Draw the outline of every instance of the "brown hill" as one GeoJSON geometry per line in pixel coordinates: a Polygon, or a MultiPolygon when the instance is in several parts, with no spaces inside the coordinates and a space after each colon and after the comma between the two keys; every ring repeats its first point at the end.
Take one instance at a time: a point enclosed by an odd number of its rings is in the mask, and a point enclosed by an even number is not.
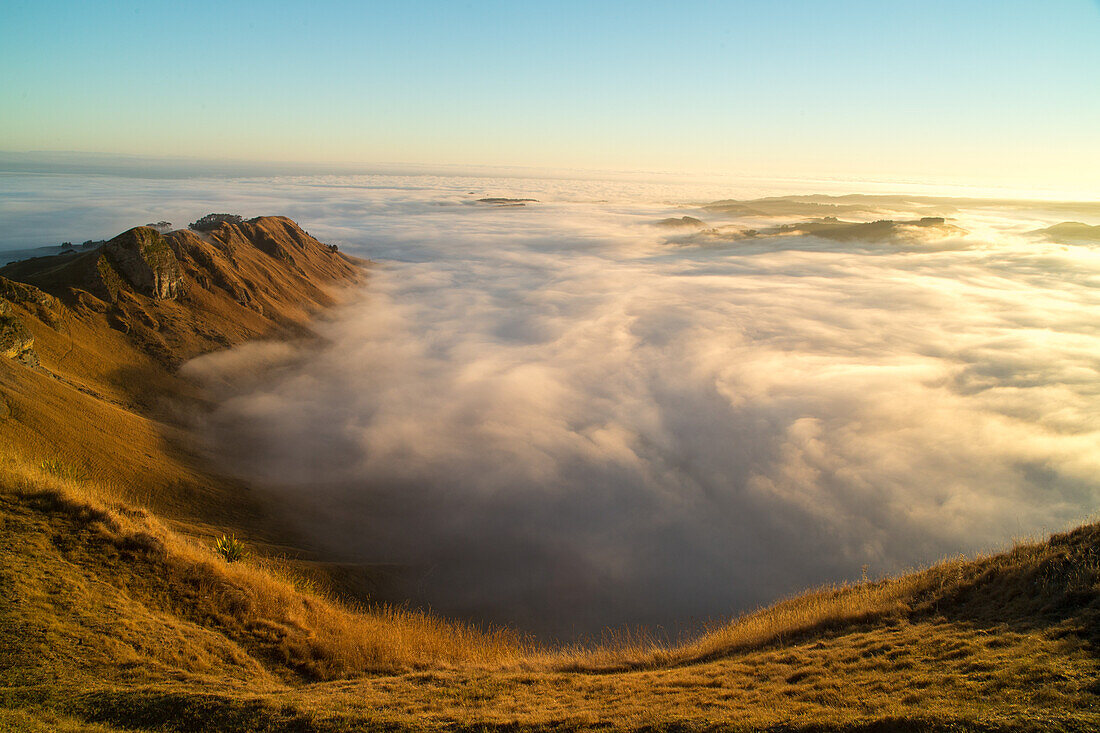
{"type": "MultiPolygon", "coordinates": [[[[330,286],[353,281],[361,274],[361,263],[317,241],[285,217],[262,217],[238,224],[225,223],[206,234],[184,229],[164,235],[149,227],[132,228],[92,251],[17,262],[0,269],[0,277],[34,287],[61,300],[73,315],[93,325],[103,321],[94,314],[103,315],[109,326],[128,335],[131,344],[171,366],[197,354],[263,335],[300,331],[315,311],[334,302],[330,286]]],[[[16,306],[43,298],[23,288],[24,294],[7,298],[16,306]]]]}
{"type": "Polygon", "coordinates": [[[1079,222],[1062,222],[1047,228],[1036,230],[1031,234],[1042,236],[1054,241],[1076,244],[1081,243],[1100,243],[1100,225],[1090,225],[1079,222]]]}
{"type": "Polygon", "coordinates": [[[706,223],[699,219],[689,216],[683,216],[678,218],[673,217],[660,220],[655,223],[656,226],[675,229],[679,228],[684,229],[697,229],[706,227],[706,223]]]}
{"type": "Polygon", "coordinates": [[[0,268],[0,345],[7,358],[0,358],[0,400],[6,419],[0,421],[0,446],[36,462],[63,459],[81,473],[118,487],[122,496],[140,492],[146,505],[172,517],[233,526],[255,520],[260,512],[242,486],[199,468],[192,439],[172,417],[167,401],[195,400],[192,387],[176,375],[176,366],[195,355],[261,337],[309,337],[309,318],[336,300],[339,289],[364,277],[364,263],[316,240],[285,217],[262,217],[238,224],[224,224],[207,233],[179,231],[164,235],[149,227],[134,228],[87,252],[26,260],[0,268]]]}

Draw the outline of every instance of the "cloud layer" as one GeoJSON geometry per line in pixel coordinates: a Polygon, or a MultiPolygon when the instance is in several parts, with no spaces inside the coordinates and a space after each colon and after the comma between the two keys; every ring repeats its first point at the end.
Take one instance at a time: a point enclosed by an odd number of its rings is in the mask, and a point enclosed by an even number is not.
{"type": "Polygon", "coordinates": [[[892,240],[858,244],[797,236],[762,242],[686,243],[651,225],[663,215],[682,213],[660,204],[546,202],[526,209],[492,210],[419,199],[421,192],[369,225],[378,267],[362,297],[319,325],[328,345],[306,354],[272,344],[202,357],[188,371],[221,391],[209,427],[226,465],[274,490],[306,529],[342,559],[399,563],[410,568],[404,593],[445,613],[512,624],[561,638],[626,624],[674,626],[743,610],[812,584],[898,570],[952,553],[999,547],[1013,538],[1061,528],[1087,518],[1100,496],[1100,344],[1094,314],[1100,298],[1100,254],[1026,237],[1035,217],[979,210],[956,219],[970,234],[904,245],[892,240]]]}
{"type": "Polygon", "coordinates": [[[809,585],[899,570],[953,553],[996,548],[1018,537],[1059,529],[1087,519],[1100,497],[1100,249],[1087,243],[1061,243],[1028,234],[1068,218],[1097,225],[1095,206],[983,204],[881,199],[839,215],[853,221],[945,214],[954,228],[865,241],[790,235],[747,239],[722,234],[803,222],[797,210],[676,205],[760,193],[618,182],[381,176],[232,180],[24,177],[0,179],[0,200],[9,246],[108,237],[129,226],[163,218],[182,224],[210,211],[290,215],[320,238],[380,262],[363,292],[318,324],[325,345],[253,344],[193,361],[185,370],[208,387],[218,406],[204,424],[215,461],[260,485],[333,559],[400,564],[406,584],[394,591],[449,614],[512,624],[563,639],[629,623],[671,628],[748,609],[809,585]],[[692,236],[653,225],[684,214],[703,219],[719,236],[692,236]],[[502,210],[473,202],[487,196],[537,198],[539,204],[502,210]]]}

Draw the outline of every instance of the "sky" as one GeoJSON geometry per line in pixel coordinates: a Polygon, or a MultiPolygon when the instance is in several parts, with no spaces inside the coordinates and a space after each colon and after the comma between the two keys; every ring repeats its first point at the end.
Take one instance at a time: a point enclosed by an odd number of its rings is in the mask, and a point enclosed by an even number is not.
{"type": "Polygon", "coordinates": [[[492,2],[189,2],[3,2],[0,6],[0,150],[81,152],[239,160],[561,167],[574,169],[959,181],[1092,189],[1100,162],[1100,102],[1096,80],[1100,65],[1100,5],[1083,0],[956,2],[492,2]]]}

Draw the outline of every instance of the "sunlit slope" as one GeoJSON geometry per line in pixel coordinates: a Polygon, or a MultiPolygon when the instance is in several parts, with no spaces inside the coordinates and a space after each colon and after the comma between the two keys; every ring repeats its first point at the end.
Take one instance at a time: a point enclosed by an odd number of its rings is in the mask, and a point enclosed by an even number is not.
{"type": "Polygon", "coordinates": [[[262,684],[276,680],[311,680],[485,658],[495,662],[515,652],[504,635],[497,640],[417,614],[383,610],[355,614],[316,595],[309,581],[290,574],[274,561],[259,558],[228,564],[213,554],[208,545],[177,535],[146,511],[94,498],[98,487],[58,475],[58,471],[6,463],[1,469],[5,588],[4,627],[7,641],[0,679],[7,684],[85,684],[110,681],[233,681],[262,684]]]}
{"type": "MultiPolygon", "coordinates": [[[[209,232],[182,230],[163,235],[147,227],[137,227],[90,251],[17,262],[0,269],[0,277],[16,282],[0,286],[0,297],[59,333],[59,342],[42,362],[53,371],[72,372],[83,379],[113,375],[94,365],[106,357],[108,364],[133,365],[135,350],[171,365],[200,353],[260,336],[302,332],[313,313],[333,303],[333,286],[353,281],[361,275],[361,262],[318,242],[285,217],[263,217],[238,224],[224,223],[209,232]],[[86,331],[68,332],[69,320],[76,320],[96,337],[91,343],[86,331]],[[120,337],[100,344],[105,327],[115,331],[120,337]],[[119,339],[130,347],[119,350],[119,339]]],[[[35,335],[48,341],[49,333],[35,335]]]]}
{"type": "Polygon", "coordinates": [[[642,641],[596,651],[539,649],[508,633],[487,634],[417,614],[389,610],[351,611],[315,592],[273,562],[257,559],[228,565],[205,546],[178,536],[146,512],[95,500],[96,486],[8,460],[2,468],[2,569],[0,696],[10,725],[49,720],[151,730],[358,730],[384,724],[398,729],[611,727],[691,730],[706,727],[801,729],[1089,730],[1100,724],[1097,646],[1100,636],[1100,526],[1093,525],[987,558],[952,561],[900,578],[812,592],[743,618],[688,645],[670,648],[642,641]]]}
{"type": "Polygon", "coordinates": [[[32,461],[62,461],[77,476],[96,479],[108,492],[175,517],[222,524],[247,524],[257,511],[239,484],[200,470],[194,457],[194,441],[179,427],[178,410],[197,406],[192,388],[176,376],[175,369],[186,358],[260,337],[309,337],[307,322],[320,309],[334,303],[336,288],[361,278],[362,264],[313,239],[288,218],[265,217],[238,224],[226,223],[208,233],[179,231],[163,236],[148,227],[135,228],[90,251],[18,262],[0,269],[0,301],[6,305],[6,318],[33,338],[21,356],[0,361],[0,446],[32,461]]]}

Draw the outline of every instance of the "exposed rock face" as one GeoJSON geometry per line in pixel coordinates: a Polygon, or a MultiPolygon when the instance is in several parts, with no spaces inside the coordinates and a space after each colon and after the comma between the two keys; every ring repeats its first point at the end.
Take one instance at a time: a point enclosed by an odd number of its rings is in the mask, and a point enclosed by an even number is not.
{"type": "Polygon", "coordinates": [[[15,359],[31,366],[38,365],[38,360],[33,348],[34,341],[33,336],[22,321],[12,313],[12,308],[6,300],[0,300],[0,357],[15,359]]]}
{"type": "Polygon", "coordinates": [[[56,330],[63,329],[72,343],[72,324],[99,329],[112,340],[120,333],[131,346],[171,368],[194,355],[274,332],[308,333],[308,323],[314,311],[333,302],[329,287],[360,280],[365,262],[347,256],[313,238],[287,217],[261,217],[236,224],[222,221],[213,231],[175,230],[163,236],[150,227],[134,228],[89,251],[20,261],[0,267],[0,296],[36,335],[45,338],[36,321],[56,330]]]}
{"type": "Polygon", "coordinates": [[[111,266],[139,292],[154,299],[167,300],[175,299],[183,290],[183,272],[175,255],[165,239],[155,230],[148,227],[136,227],[112,239],[104,246],[103,251],[111,266]]]}
{"type": "Polygon", "coordinates": [[[13,281],[0,275],[0,304],[0,314],[7,315],[12,304],[20,306],[50,326],[56,326],[59,314],[62,307],[60,303],[56,298],[29,284],[13,281]]]}

